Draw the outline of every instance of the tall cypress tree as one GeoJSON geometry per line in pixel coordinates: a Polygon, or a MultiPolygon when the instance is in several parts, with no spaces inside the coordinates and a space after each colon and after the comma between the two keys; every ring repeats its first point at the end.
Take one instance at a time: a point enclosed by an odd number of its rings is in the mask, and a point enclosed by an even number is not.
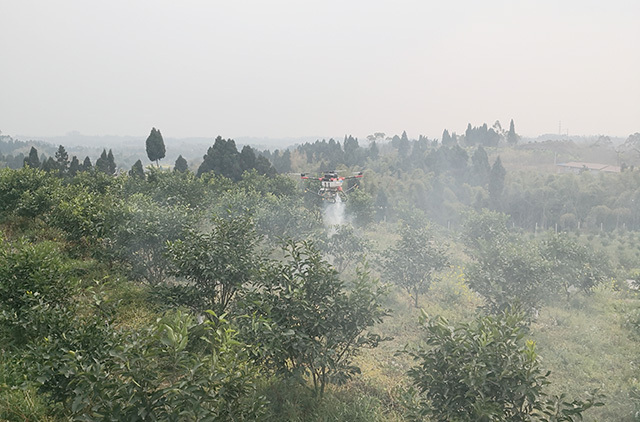
{"type": "Polygon", "coordinates": [[[159,130],[153,127],[149,136],[146,141],[146,151],[149,159],[156,162],[157,167],[159,167],[159,160],[165,157],[166,150],[162,136],[159,130]]]}
{"type": "Polygon", "coordinates": [[[513,119],[511,119],[510,123],[510,127],[508,132],[507,135],[507,140],[509,144],[514,145],[519,141],[520,137],[515,131],[515,128],[513,119]]]}

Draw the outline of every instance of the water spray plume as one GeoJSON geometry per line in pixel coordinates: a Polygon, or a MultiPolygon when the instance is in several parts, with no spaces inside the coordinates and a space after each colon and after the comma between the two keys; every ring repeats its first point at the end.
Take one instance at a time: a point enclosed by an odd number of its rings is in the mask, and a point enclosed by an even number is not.
{"type": "Polygon", "coordinates": [[[345,209],[346,205],[341,199],[338,194],[335,203],[325,203],[323,215],[323,222],[326,227],[332,227],[345,224],[345,209]]]}

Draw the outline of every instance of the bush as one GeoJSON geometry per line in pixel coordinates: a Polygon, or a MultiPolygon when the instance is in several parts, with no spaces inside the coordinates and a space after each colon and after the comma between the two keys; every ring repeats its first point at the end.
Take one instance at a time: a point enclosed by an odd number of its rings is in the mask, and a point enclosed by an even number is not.
{"type": "Polygon", "coordinates": [[[593,399],[568,403],[563,396],[547,399],[543,390],[549,374],[541,371],[534,341],[523,342],[524,313],[508,311],[495,316],[483,316],[468,324],[451,325],[442,317],[428,318],[425,314],[427,336],[426,342],[429,347],[410,352],[419,365],[409,370],[409,375],[420,392],[419,405],[421,414],[438,420],[473,421],[526,421],[533,420],[556,421],[582,420],[582,412],[592,406],[602,404],[593,399]]]}

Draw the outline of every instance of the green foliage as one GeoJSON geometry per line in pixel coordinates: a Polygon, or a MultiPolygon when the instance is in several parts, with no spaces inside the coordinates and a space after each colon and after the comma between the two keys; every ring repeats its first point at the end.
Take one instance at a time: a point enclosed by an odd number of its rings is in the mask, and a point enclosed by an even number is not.
{"type": "Polygon", "coordinates": [[[62,255],[55,244],[51,242],[40,242],[36,244],[21,241],[13,243],[3,242],[0,248],[0,331],[4,331],[6,343],[20,346],[26,344],[34,338],[47,335],[54,325],[59,332],[69,323],[66,316],[61,314],[71,303],[71,296],[74,290],[73,280],[69,273],[69,269],[62,255]]]}
{"type": "Polygon", "coordinates": [[[255,153],[251,147],[245,146],[240,154],[233,139],[225,140],[219,136],[215,140],[214,145],[210,147],[204,157],[204,160],[198,168],[197,175],[199,177],[204,174],[210,172],[221,175],[234,181],[238,181],[241,179],[243,172],[254,169],[258,174],[271,176],[275,175],[275,171],[267,159],[261,156],[256,157],[255,153]]]}
{"type": "Polygon", "coordinates": [[[189,314],[177,312],[165,316],[149,329],[127,334],[116,331],[107,323],[101,323],[97,318],[76,326],[63,337],[48,339],[26,361],[41,392],[55,402],[62,404],[65,415],[74,420],[99,421],[106,420],[167,421],[190,420],[254,420],[263,412],[263,399],[255,395],[255,379],[259,373],[249,360],[246,346],[236,339],[237,334],[227,321],[212,314],[212,320],[197,326],[189,314]],[[191,331],[200,333],[201,353],[193,353],[187,350],[191,331]]]}
{"type": "Polygon", "coordinates": [[[117,256],[130,267],[132,278],[145,281],[151,285],[156,285],[163,281],[167,275],[170,265],[170,261],[166,259],[167,243],[183,239],[187,231],[197,220],[197,215],[183,205],[159,205],[146,196],[137,194],[130,197],[122,206],[121,219],[113,232],[111,247],[115,249],[117,256]]]}
{"type": "Polygon", "coordinates": [[[400,230],[401,238],[396,245],[388,249],[384,253],[383,263],[386,278],[406,291],[413,299],[416,309],[418,305],[419,295],[426,292],[438,271],[442,270],[448,263],[445,247],[436,243],[432,229],[424,226],[416,227],[406,225],[400,230]]]}
{"type": "Polygon", "coordinates": [[[269,321],[265,329],[253,326],[254,344],[262,345],[261,354],[264,360],[281,372],[302,380],[302,376],[309,375],[313,382],[314,394],[323,396],[327,382],[343,383],[354,374],[359,373],[359,368],[353,364],[353,357],[362,347],[376,347],[381,337],[366,331],[387,314],[381,305],[384,289],[371,278],[366,268],[360,268],[349,289],[339,278],[337,272],[322,259],[318,250],[308,243],[289,242],[284,248],[286,261],[273,263],[265,268],[261,283],[255,291],[248,293],[243,305],[246,312],[269,321]]]}
{"type": "Polygon", "coordinates": [[[52,199],[51,194],[60,184],[56,178],[50,177],[46,172],[34,168],[27,167],[17,170],[9,169],[5,168],[0,170],[0,214],[1,218],[5,219],[11,216],[11,214],[32,218],[41,216],[49,210],[52,204],[52,199]]]}
{"type": "Polygon", "coordinates": [[[469,286],[485,298],[489,310],[497,312],[515,304],[521,304],[527,311],[532,312],[539,306],[545,294],[553,291],[548,263],[542,257],[535,243],[501,241],[497,243],[486,243],[483,248],[474,252],[476,261],[470,265],[467,273],[469,286]]]}
{"type": "Polygon", "coordinates": [[[145,143],[147,155],[150,161],[155,161],[158,167],[159,166],[158,161],[165,157],[166,151],[161,131],[153,127],[145,143]]]}
{"type": "Polygon", "coordinates": [[[350,225],[338,225],[330,228],[326,241],[320,243],[320,248],[325,255],[329,257],[333,265],[339,273],[343,273],[350,265],[363,259],[370,246],[368,241],[363,237],[361,233],[356,232],[350,225]]]}
{"type": "Polygon", "coordinates": [[[365,227],[373,221],[374,213],[374,204],[372,196],[362,189],[355,189],[349,193],[349,199],[346,204],[347,211],[355,217],[355,223],[362,227],[365,227]]]}
{"type": "Polygon", "coordinates": [[[200,293],[202,299],[198,304],[190,303],[186,304],[202,311],[199,307],[204,303],[205,309],[213,309],[219,314],[225,312],[239,290],[253,280],[258,269],[259,260],[256,254],[256,249],[258,238],[252,221],[247,215],[233,218],[225,219],[217,217],[213,218],[213,227],[211,232],[202,234],[192,231],[188,232],[183,240],[177,240],[169,243],[169,255],[175,266],[174,273],[188,282],[200,293]]]}
{"type": "Polygon", "coordinates": [[[510,311],[493,316],[480,317],[470,323],[452,325],[442,317],[429,318],[424,314],[427,347],[410,352],[419,365],[409,370],[409,375],[420,393],[419,405],[422,414],[438,420],[457,421],[576,421],[582,419],[582,412],[595,405],[603,405],[597,399],[579,400],[568,403],[563,396],[547,399],[544,391],[549,373],[542,372],[534,341],[527,341],[523,344],[524,333],[522,329],[525,316],[521,313],[510,311]]]}
{"type": "Polygon", "coordinates": [[[557,284],[559,289],[569,296],[572,286],[587,293],[594,287],[611,277],[612,272],[610,263],[604,254],[595,252],[564,234],[551,234],[541,242],[541,255],[551,266],[550,270],[553,278],[557,284]]]}

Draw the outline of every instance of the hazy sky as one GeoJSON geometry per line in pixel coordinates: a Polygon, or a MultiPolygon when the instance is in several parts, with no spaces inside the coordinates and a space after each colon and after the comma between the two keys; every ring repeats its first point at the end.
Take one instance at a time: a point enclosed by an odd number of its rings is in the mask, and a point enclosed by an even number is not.
{"type": "Polygon", "coordinates": [[[7,135],[55,136],[75,130],[88,135],[147,135],[153,126],[160,128],[165,137],[232,137],[365,136],[374,132],[419,134],[439,138],[444,128],[461,133],[469,122],[474,126],[499,120],[505,128],[513,117],[518,132],[526,136],[558,132],[559,121],[569,134],[605,134],[625,137],[640,130],[640,0],[498,0],[406,1],[340,0],[172,1],[0,0],[0,130],[7,135]]]}

